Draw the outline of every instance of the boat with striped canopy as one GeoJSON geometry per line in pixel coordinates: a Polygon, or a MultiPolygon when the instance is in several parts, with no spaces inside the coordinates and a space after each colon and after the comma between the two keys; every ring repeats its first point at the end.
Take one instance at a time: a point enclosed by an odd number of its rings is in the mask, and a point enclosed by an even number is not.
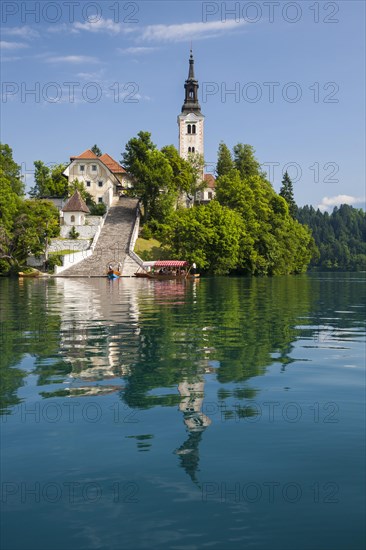
{"type": "Polygon", "coordinates": [[[143,262],[142,269],[135,273],[135,277],[142,277],[159,280],[178,279],[192,279],[199,278],[200,275],[195,272],[195,264],[189,264],[189,262],[182,260],[158,260],[156,261],[151,261],[143,262]]]}

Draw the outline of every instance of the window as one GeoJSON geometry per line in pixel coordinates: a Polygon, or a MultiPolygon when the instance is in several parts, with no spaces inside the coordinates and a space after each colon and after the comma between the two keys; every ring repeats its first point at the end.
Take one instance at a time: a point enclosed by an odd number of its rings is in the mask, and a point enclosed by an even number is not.
{"type": "Polygon", "coordinates": [[[98,203],[103,203],[103,198],[101,197],[98,198],[98,203]]]}
{"type": "Polygon", "coordinates": [[[212,192],[208,192],[208,198],[210,201],[213,197],[213,193],[212,192]]]}
{"type": "Polygon", "coordinates": [[[103,186],[103,181],[98,181],[98,186],[101,187],[103,186]]]}
{"type": "Polygon", "coordinates": [[[194,123],[192,126],[192,134],[196,134],[196,126],[194,123]]]}
{"type": "Polygon", "coordinates": [[[85,165],[80,165],[80,172],[84,172],[85,170],[85,165]]]}
{"type": "Polygon", "coordinates": [[[72,214],[70,220],[71,218],[71,223],[74,223],[75,221],[75,216],[73,215],[72,214]]]}
{"type": "Polygon", "coordinates": [[[188,147],[188,153],[191,153],[191,147],[188,147]]]}
{"type": "Polygon", "coordinates": [[[92,171],[95,172],[97,171],[97,167],[94,163],[92,166],[92,171]]]}
{"type": "Polygon", "coordinates": [[[191,134],[191,124],[188,124],[187,129],[187,133],[190,134],[191,134]]]}
{"type": "Polygon", "coordinates": [[[91,182],[90,181],[86,181],[86,186],[89,187],[91,186],[91,182]]]}
{"type": "Polygon", "coordinates": [[[196,152],[195,151],[195,147],[192,147],[192,153],[196,152]]]}

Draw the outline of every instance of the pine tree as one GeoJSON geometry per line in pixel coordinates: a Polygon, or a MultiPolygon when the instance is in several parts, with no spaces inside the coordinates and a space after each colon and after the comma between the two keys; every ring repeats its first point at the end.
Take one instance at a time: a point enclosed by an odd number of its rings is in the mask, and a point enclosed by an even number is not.
{"type": "Polygon", "coordinates": [[[91,151],[98,157],[101,157],[102,156],[102,152],[100,148],[95,144],[94,144],[92,148],[91,147],[91,151]]]}
{"type": "Polygon", "coordinates": [[[286,171],[283,177],[282,182],[281,188],[279,194],[279,195],[285,199],[289,207],[289,211],[290,215],[294,218],[297,212],[297,206],[294,198],[293,185],[287,171],[286,171]]]}
{"type": "Polygon", "coordinates": [[[239,143],[233,147],[234,157],[234,162],[235,166],[239,171],[242,178],[248,178],[254,176],[259,176],[263,178],[265,175],[261,169],[259,163],[255,157],[255,151],[252,145],[245,144],[239,143]]]}
{"type": "Polygon", "coordinates": [[[216,168],[216,172],[218,177],[228,175],[233,168],[234,168],[234,164],[232,158],[229,148],[227,147],[225,143],[221,142],[219,146],[218,153],[218,158],[216,168]]]}

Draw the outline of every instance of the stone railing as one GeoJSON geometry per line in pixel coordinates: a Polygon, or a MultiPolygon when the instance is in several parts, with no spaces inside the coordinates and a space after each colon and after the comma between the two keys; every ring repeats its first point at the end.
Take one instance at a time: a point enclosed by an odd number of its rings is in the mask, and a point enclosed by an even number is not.
{"type": "Polygon", "coordinates": [[[91,244],[90,249],[92,252],[94,251],[99,237],[102,229],[104,225],[105,220],[107,216],[108,210],[105,215],[102,218],[95,234],[93,240],[91,244]]]}
{"type": "Polygon", "coordinates": [[[134,252],[134,248],[138,237],[139,232],[140,220],[141,215],[140,212],[140,208],[139,203],[136,209],[136,216],[134,225],[130,236],[128,252],[129,256],[141,267],[143,267],[143,260],[134,252]]]}

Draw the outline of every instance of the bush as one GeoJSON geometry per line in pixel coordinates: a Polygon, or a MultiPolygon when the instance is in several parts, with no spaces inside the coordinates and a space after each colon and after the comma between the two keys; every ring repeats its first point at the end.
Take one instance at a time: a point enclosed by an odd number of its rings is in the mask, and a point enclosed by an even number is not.
{"type": "Polygon", "coordinates": [[[78,238],[80,234],[76,231],[75,226],[73,226],[69,233],[69,237],[72,239],[76,239],[78,238]]]}
{"type": "Polygon", "coordinates": [[[93,205],[89,205],[89,207],[91,215],[98,216],[104,216],[107,210],[107,208],[105,204],[103,203],[94,204],[93,205]]]}
{"type": "Polygon", "coordinates": [[[52,254],[52,256],[51,254],[46,262],[45,267],[45,268],[48,273],[52,273],[54,272],[54,268],[57,264],[57,266],[62,266],[63,264],[63,259],[62,261],[63,256],[60,254],[52,254]]]}
{"type": "Polygon", "coordinates": [[[152,238],[153,234],[151,229],[150,228],[148,224],[147,224],[143,226],[140,233],[140,237],[145,239],[149,239],[152,238]]]}

